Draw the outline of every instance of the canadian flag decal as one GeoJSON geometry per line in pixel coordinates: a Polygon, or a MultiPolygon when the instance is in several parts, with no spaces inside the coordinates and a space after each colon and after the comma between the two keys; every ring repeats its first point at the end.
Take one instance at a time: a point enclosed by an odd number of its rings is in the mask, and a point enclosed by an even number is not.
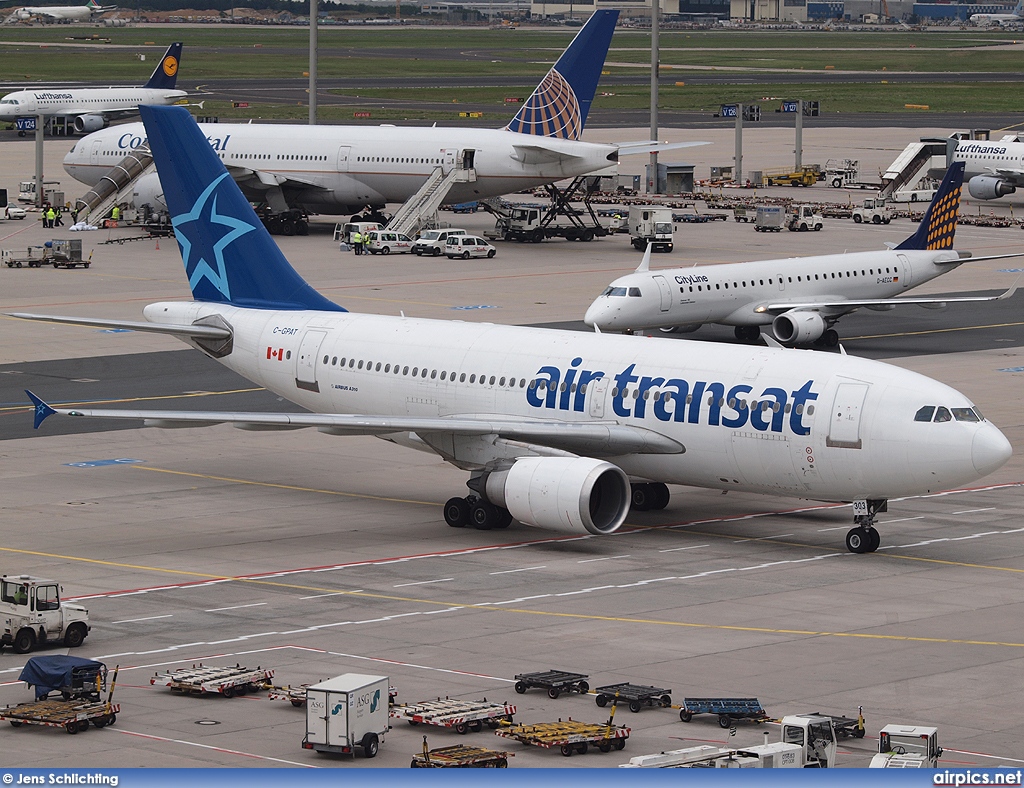
{"type": "Polygon", "coordinates": [[[267,351],[267,359],[270,360],[271,359],[284,360],[284,349],[280,348],[276,349],[268,346],[267,351]]]}

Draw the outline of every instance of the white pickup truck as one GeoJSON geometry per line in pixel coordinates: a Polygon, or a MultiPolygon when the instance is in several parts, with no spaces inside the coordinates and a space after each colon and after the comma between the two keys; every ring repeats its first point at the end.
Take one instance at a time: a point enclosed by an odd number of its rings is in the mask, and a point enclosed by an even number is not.
{"type": "Polygon", "coordinates": [[[0,579],[0,622],[2,626],[0,633],[0,648],[10,645],[16,653],[28,653],[39,644],[58,642],[70,648],[81,646],[90,630],[87,609],[79,605],[63,602],[60,598],[60,585],[55,581],[24,575],[3,575],[0,579]]]}

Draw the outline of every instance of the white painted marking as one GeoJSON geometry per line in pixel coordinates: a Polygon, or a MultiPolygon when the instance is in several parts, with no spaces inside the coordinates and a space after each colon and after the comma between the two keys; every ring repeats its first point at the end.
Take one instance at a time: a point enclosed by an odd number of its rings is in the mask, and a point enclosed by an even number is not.
{"type": "Polygon", "coordinates": [[[786,534],[776,535],[761,537],[759,538],[766,539],[771,539],[791,537],[795,534],[789,533],[791,534],[786,534]]]}
{"type": "Polygon", "coordinates": [[[710,546],[711,545],[706,544],[700,545],[683,547],[660,550],[657,552],[664,553],[697,549],[710,546]]]}
{"type": "Polygon", "coordinates": [[[259,603],[254,603],[243,605],[234,606],[218,608],[214,609],[208,609],[203,612],[218,612],[232,610],[237,609],[248,608],[258,606],[263,606],[269,604],[265,602],[259,603]]]}
{"type": "Polygon", "coordinates": [[[986,507],[988,508],[983,508],[967,510],[955,512],[951,513],[954,515],[959,515],[971,513],[983,512],[988,511],[992,511],[996,509],[996,507],[986,507]]]}
{"type": "Polygon", "coordinates": [[[114,733],[152,740],[195,747],[241,757],[274,762],[296,767],[311,768],[321,768],[311,764],[292,761],[274,757],[193,742],[181,739],[174,739],[147,733],[129,731],[121,728],[111,728],[114,733]]]}
{"type": "Polygon", "coordinates": [[[622,555],[613,556],[591,559],[581,560],[577,562],[579,564],[602,561],[611,560],[622,558],[630,557],[630,554],[624,554],[622,555]]]}
{"type": "Polygon", "coordinates": [[[395,588],[437,583],[453,581],[455,578],[444,578],[442,579],[438,579],[425,581],[421,581],[408,583],[400,584],[393,586],[395,588]]]}
{"type": "Polygon", "coordinates": [[[925,516],[921,516],[900,518],[891,520],[883,521],[879,521],[878,525],[888,525],[888,524],[906,521],[910,521],[924,519],[925,516]]]}
{"type": "Polygon", "coordinates": [[[488,574],[492,575],[498,575],[528,571],[537,570],[546,568],[545,564],[540,566],[536,566],[521,568],[522,569],[507,570],[496,572],[492,572],[488,574]]]}
{"type": "Polygon", "coordinates": [[[162,615],[140,618],[124,620],[115,621],[111,622],[112,624],[131,623],[152,620],[168,618],[174,616],[171,614],[165,614],[167,615],[162,615]]]}
{"type": "Polygon", "coordinates": [[[849,525],[845,525],[843,526],[833,527],[821,529],[818,529],[818,532],[827,532],[831,531],[842,530],[853,527],[849,525]]]}
{"type": "Polygon", "coordinates": [[[300,597],[300,600],[307,600],[319,598],[350,594],[361,593],[365,590],[359,589],[350,591],[336,592],[319,594],[310,596],[300,597]]]}

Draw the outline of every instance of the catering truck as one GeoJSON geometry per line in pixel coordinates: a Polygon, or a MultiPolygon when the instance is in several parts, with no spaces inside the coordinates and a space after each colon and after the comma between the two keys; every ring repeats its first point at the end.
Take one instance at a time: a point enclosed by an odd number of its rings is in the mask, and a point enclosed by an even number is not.
{"type": "Polygon", "coordinates": [[[361,749],[366,758],[376,757],[380,743],[389,729],[389,677],[349,673],[306,687],[306,733],[301,747],[319,752],[349,754],[354,755],[357,748],[361,749]]]}

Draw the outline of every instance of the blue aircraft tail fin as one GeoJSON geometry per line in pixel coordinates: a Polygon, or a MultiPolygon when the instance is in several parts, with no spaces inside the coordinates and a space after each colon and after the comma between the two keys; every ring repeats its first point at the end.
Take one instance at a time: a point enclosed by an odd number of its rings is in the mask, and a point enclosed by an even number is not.
{"type": "Polygon", "coordinates": [[[507,127],[511,131],[532,135],[576,140],[580,139],[596,89],[619,14],[619,10],[598,10],[590,18],[507,127]]]}
{"type": "Polygon", "coordinates": [[[949,167],[943,180],[932,201],[929,205],[916,232],[896,247],[896,249],[923,250],[939,250],[952,248],[956,229],[965,163],[956,162],[949,167]]]}
{"type": "Polygon", "coordinates": [[[147,88],[164,89],[170,90],[175,88],[176,82],[183,46],[182,42],[174,42],[168,48],[154,70],[149,80],[143,87],[147,88]]]}
{"type": "Polygon", "coordinates": [[[346,311],[318,293],[292,268],[232,179],[189,113],[182,107],[141,106],[140,110],[193,295],[196,301],[216,302],[251,308],[290,310],[346,311]]]}

